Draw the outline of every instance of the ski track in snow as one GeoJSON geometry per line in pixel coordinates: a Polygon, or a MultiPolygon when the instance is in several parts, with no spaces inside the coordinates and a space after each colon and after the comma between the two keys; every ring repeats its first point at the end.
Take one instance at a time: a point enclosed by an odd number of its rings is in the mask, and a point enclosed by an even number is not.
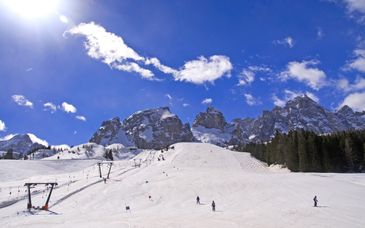
{"type": "MultiPolygon", "coordinates": [[[[153,227],[298,227],[365,227],[365,219],[363,215],[365,208],[365,174],[306,173],[291,173],[276,167],[268,167],[263,163],[254,159],[247,153],[233,152],[210,144],[194,143],[180,143],[174,145],[175,149],[166,152],[146,150],[137,155],[134,159],[141,162],[141,168],[134,167],[134,160],[114,162],[110,177],[106,184],[100,179],[95,160],[27,161],[0,161],[0,204],[4,203],[3,208],[0,208],[0,227],[153,227]],[[24,183],[34,181],[56,181],[60,184],[53,192],[50,204],[51,211],[41,211],[25,212],[27,200],[23,187],[24,183]],[[314,195],[318,195],[320,207],[314,209],[312,202],[314,195]],[[217,211],[212,213],[210,205],[213,199],[217,205],[217,211]],[[201,199],[201,205],[196,205],[195,199],[198,194],[201,199]],[[126,213],[125,206],[130,206],[131,210],[126,213]],[[5,202],[16,201],[6,207],[5,202]],[[157,161],[163,155],[165,160],[157,161]]],[[[32,194],[33,204],[41,206],[45,201],[46,192],[40,187],[37,194],[32,194]]],[[[105,177],[108,168],[104,165],[102,171],[105,177]]]]}

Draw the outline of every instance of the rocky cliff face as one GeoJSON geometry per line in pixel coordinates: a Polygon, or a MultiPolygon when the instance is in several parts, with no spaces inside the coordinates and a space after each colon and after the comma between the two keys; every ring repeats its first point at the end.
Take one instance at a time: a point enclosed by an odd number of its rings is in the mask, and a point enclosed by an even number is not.
{"type": "Polygon", "coordinates": [[[346,106],[337,112],[331,112],[322,107],[317,103],[306,96],[299,96],[289,102],[283,107],[276,107],[271,111],[264,111],[263,114],[246,127],[250,142],[251,141],[268,141],[273,137],[276,131],[283,133],[293,130],[302,129],[320,134],[331,133],[339,131],[361,129],[365,129],[365,119],[363,113],[356,113],[350,108],[346,106]]]}
{"type": "Polygon", "coordinates": [[[115,117],[115,118],[103,122],[100,128],[94,134],[90,140],[90,142],[92,142],[101,145],[110,145],[115,143],[119,143],[124,145],[127,146],[132,146],[134,145],[130,138],[126,133],[123,128],[123,126],[121,122],[119,117],[115,117]]]}
{"type": "Polygon", "coordinates": [[[336,112],[332,112],[322,107],[317,103],[306,96],[300,96],[290,101],[283,107],[276,107],[270,111],[265,111],[257,118],[234,119],[232,122],[227,122],[222,112],[212,107],[208,107],[206,111],[198,114],[195,119],[191,130],[188,124],[183,124],[179,118],[166,107],[141,111],[134,114],[122,122],[117,118],[104,122],[100,128],[89,141],[104,145],[109,145],[113,143],[120,143],[127,146],[134,145],[139,148],[150,149],[159,149],[171,144],[178,142],[186,142],[197,141],[211,143],[219,145],[232,145],[253,142],[269,141],[275,135],[276,131],[283,133],[289,132],[291,130],[302,129],[314,132],[320,134],[330,133],[338,131],[361,129],[365,129],[365,113],[354,112],[352,109],[346,106],[336,112]]]}
{"type": "Polygon", "coordinates": [[[90,141],[93,142],[104,145],[109,145],[113,143],[120,143],[124,145],[134,145],[139,148],[144,149],[160,149],[177,142],[189,142],[193,141],[193,136],[189,124],[183,124],[176,114],[171,113],[168,107],[161,107],[163,108],[151,109],[138,112],[133,114],[122,122],[117,118],[108,121],[104,121],[98,131],[94,135],[90,141]]]}
{"type": "Polygon", "coordinates": [[[233,144],[237,144],[243,140],[242,130],[241,129],[241,125],[235,122],[231,123],[227,123],[222,112],[212,107],[208,107],[206,111],[198,114],[195,119],[193,123],[192,131],[194,136],[198,141],[220,145],[233,144]]]}
{"type": "Polygon", "coordinates": [[[331,112],[325,109],[307,96],[299,96],[292,100],[288,101],[284,107],[276,107],[270,111],[264,111],[261,116],[255,119],[245,118],[247,119],[235,119],[230,123],[226,123],[223,114],[213,108],[209,108],[205,113],[201,113],[197,116],[192,129],[195,137],[200,141],[226,145],[253,142],[268,141],[274,136],[275,132],[286,133],[292,130],[302,129],[314,132],[320,134],[331,133],[339,131],[365,129],[365,113],[355,112],[347,106],[343,107],[337,112],[331,112]],[[211,124],[216,120],[217,124],[211,124]],[[210,115],[213,109],[214,113],[210,115]],[[220,114],[213,114],[217,112],[220,114]]]}

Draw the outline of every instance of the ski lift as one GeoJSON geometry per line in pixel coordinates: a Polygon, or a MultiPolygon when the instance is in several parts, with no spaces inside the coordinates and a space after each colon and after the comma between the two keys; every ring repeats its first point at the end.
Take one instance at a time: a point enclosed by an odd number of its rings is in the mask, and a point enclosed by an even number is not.
{"type": "MultiPolygon", "coordinates": [[[[49,206],[48,204],[49,204],[50,199],[52,192],[54,188],[54,187],[58,185],[58,183],[54,182],[50,182],[42,183],[36,182],[38,183],[25,183],[24,186],[26,186],[28,190],[28,200],[27,209],[30,210],[33,208],[34,209],[44,210],[48,210],[49,206]],[[45,186],[48,190],[48,186],[50,190],[48,194],[47,199],[44,205],[45,206],[39,207],[40,206],[35,207],[32,205],[31,194],[31,188],[33,188],[38,185],[45,185],[45,186]]],[[[45,191],[46,190],[42,191],[45,192],[45,191]]]]}
{"type": "Polygon", "coordinates": [[[106,179],[109,179],[110,178],[110,174],[113,163],[112,162],[106,163],[98,162],[97,164],[99,168],[99,174],[100,178],[103,178],[102,171],[101,167],[104,165],[108,165],[109,167],[106,179]]]}

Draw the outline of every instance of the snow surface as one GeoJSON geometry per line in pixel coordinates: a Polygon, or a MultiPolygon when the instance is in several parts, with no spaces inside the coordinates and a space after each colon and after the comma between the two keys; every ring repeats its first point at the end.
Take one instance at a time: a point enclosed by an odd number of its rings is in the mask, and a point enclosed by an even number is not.
{"type": "Polygon", "coordinates": [[[201,142],[206,143],[218,144],[222,145],[230,141],[232,137],[231,133],[222,131],[222,130],[214,128],[206,128],[202,126],[196,126],[198,127],[194,127],[191,129],[194,136],[197,139],[201,142]]]}
{"type": "MultiPolygon", "coordinates": [[[[164,152],[152,150],[144,150],[130,160],[120,160],[113,163],[110,179],[104,184],[98,173],[97,160],[15,161],[0,160],[0,227],[153,227],[265,227],[365,227],[365,218],[363,214],[365,210],[365,174],[301,173],[291,173],[277,166],[269,167],[254,159],[247,153],[233,152],[210,144],[194,143],[177,143],[174,148],[164,152]],[[33,211],[33,214],[25,211],[26,202],[23,184],[32,181],[57,181],[60,185],[54,190],[50,204],[50,211],[33,211]],[[315,194],[318,198],[320,207],[314,208],[311,201],[315,194]],[[210,204],[213,199],[216,203],[216,212],[211,211],[210,204]],[[201,205],[195,203],[196,195],[200,195],[201,205]],[[126,205],[132,208],[128,213],[125,209],[126,205]],[[141,168],[133,166],[141,162],[141,168]]],[[[44,188],[34,188],[33,205],[41,205],[45,200],[44,188]]],[[[102,170],[104,177],[107,170],[107,165],[103,165],[102,170]]]]}

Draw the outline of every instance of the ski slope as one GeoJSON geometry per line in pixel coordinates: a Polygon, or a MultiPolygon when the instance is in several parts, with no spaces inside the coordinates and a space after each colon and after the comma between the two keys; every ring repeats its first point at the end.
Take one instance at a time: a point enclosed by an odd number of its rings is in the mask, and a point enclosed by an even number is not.
{"type": "MultiPolygon", "coordinates": [[[[99,176],[96,160],[79,160],[29,161],[0,161],[0,202],[16,201],[11,205],[0,208],[0,227],[146,227],[284,227],[365,227],[365,218],[363,214],[365,210],[365,174],[356,174],[290,173],[282,169],[268,167],[244,153],[233,152],[210,144],[194,143],[179,143],[174,145],[175,148],[164,152],[151,150],[145,150],[130,160],[122,160],[114,162],[109,180],[105,184],[99,176]],[[27,201],[21,198],[24,193],[24,187],[18,194],[18,187],[29,181],[56,181],[60,184],[53,192],[50,205],[50,211],[35,211],[31,214],[25,210],[27,201]],[[315,194],[318,198],[320,207],[314,208],[311,201],[315,194]],[[211,211],[211,201],[216,201],[216,212],[211,211]],[[200,196],[201,206],[195,203],[196,195],[200,196]],[[134,164],[141,162],[141,167],[134,167],[134,164]],[[127,212],[125,206],[130,206],[131,210],[127,212]],[[26,169],[33,170],[25,175],[26,169]]],[[[34,204],[41,205],[45,200],[46,193],[41,189],[35,189],[34,204]]],[[[107,171],[107,165],[103,165],[102,170],[104,176],[107,171]]]]}

